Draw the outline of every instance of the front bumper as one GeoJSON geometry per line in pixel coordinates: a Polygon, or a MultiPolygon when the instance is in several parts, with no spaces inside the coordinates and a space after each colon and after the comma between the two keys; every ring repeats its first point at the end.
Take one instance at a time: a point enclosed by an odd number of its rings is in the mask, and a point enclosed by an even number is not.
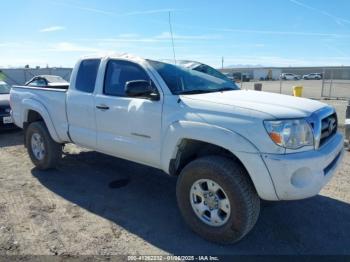
{"type": "Polygon", "coordinates": [[[341,161],[344,154],[343,145],[343,136],[338,133],[334,135],[335,136],[319,149],[311,151],[281,155],[271,154],[264,154],[263,158],[269,171],[275,187],[276,193],[280,201],[281,200],[293,200],[307,198],[318,194],[320,190],[324,187],[334,174],[341,161]]]}

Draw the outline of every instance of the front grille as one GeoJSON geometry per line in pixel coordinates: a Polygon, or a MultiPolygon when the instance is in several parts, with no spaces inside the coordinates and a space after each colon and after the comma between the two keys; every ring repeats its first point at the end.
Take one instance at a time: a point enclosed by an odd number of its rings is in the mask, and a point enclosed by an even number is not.
{"type": "Polygon", "coordinates": [[[326,117],[321,120],[321,127],[320,146],[321,146],[329,140],[332,136],[336,134],[338,126],[338,121],[336,113],[334,113],[326,117]]]}
{"type": "Polygon", "coordinates": [[[0,115],[8,115],[10,112],[10,106],[8,105],[0,105],[0,115]]]}

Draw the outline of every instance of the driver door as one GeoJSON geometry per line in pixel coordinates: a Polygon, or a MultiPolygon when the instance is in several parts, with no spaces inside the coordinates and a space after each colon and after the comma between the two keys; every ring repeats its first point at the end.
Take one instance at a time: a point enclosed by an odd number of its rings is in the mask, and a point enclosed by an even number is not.
{"type": "Polygon", "coordinates": [[[95,96],[95,112],[97,128],[97,147],[100,151],[133,161],[159,167],[160,155],[162,96],[159,101],[154,101],[144,98],[136,98],[128,97],[125,93],[125,86],[126,82],[136,80],[145,80],[150,81],[150,77],[146,71],[139,65],[130,61],[120,60],[110,60],[107,64],[102,93],[95,96]]]}

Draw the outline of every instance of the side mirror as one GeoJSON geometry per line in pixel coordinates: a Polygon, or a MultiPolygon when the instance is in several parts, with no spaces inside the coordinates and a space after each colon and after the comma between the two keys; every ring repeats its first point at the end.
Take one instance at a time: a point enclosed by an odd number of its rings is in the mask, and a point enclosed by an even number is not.
{"type": "Polygon", "coordinates": [[[150,81],[142,80],[133,80],[135,81],[130,81],[126,82],[125,87],[125,92],[127,96],[132,97],[147,98],[153,100],[159,100],[159,95],[151,85],[150,81]]]}

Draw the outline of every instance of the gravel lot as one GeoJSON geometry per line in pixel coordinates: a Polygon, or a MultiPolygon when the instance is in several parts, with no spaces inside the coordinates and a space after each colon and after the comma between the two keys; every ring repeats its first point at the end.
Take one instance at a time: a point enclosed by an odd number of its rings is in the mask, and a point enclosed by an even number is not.
{"type": "Polygon", "coordinates": [[[22,144],[22,131],[0,133],[0,254],[142,254],[209,254],[213,255],[226,254],[350,254],[350,152],[346,153],[343,163],[338,173],[318,196],[306,200],[285,202],[264,202],[260,217],[256,226],[248,236],[236,245],[222,246],[206,242],[190,231],[183,222],[177,209],[175,194],[176,180],[153,169],[69,145],[65,149],[66,154],[57,170],[42,172],[34,168],[22,144]]]}

